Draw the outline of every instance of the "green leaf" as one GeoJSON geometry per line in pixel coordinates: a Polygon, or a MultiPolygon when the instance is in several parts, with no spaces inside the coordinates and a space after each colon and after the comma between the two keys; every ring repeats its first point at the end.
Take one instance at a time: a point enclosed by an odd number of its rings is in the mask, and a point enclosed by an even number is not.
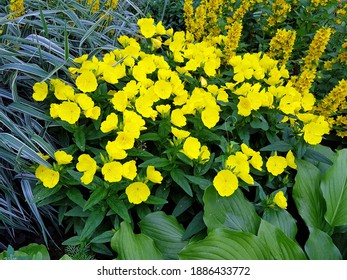
{"type": "Polygon", "coordinates": [[[305,254],[299,245],[293,240],[289,238],[278,228],[274,226],[268,222],[263,219],[260,224],[258,235],[262,242],[265,244],[267,252],[271,255],[273,259],[278,260],[302,260],[306,259],[305,254]]]}
{"type": "Polygon", "coordinates": [[[304,155],[305,159],[310,159],[316,161],[320,163],[324,163],[330,165],[334,164],[333,163],[331,160],[321,153],[309,148],[308,147],[304,155]]]}
{"type": "Polygon", "coordinates": [[[204,190],[208,187],[212,185],[212,183],[211,181],[200,177],[188,175],[185,175],[186,178],[192,183],[197,185],[203,190],[204,190]]]}
{"type": "Polygon", "coordinates": [[[190,185],[187,179],[186,179],[184,171],[176,168],[176,169],[171,170],[170,174],[174,182],[176,182],[178,186],[182,188],[188,195],[192,197],[193,195],[190,185]]]}
{"type": "Polygon", "coordinates": [[[100,208],[94,210],[87,219],[85,223],[84,227],[81,233],[80,239],[83,240],[89,239],[94,232],[95,232],[96,228],[100,225],[103,220],[105,216],[106,212],[104,209],[100,208]]]}
{"type": "Polygon", "coordinates": [[[282,209],[270,208],[266,208],[264,211],[263,216],[262,218],[283,231],[286,235],[288,237],[294,240],[297,233],[297,229],[296,222],[294,219],[286,210],[282,209]]]}
{"type": "Polygon", "coordinates": [[[173,216],[177,217],[183,213],[190,207],[191,207],[195,200],[191,197],[190,196],[184,195],[177,203],[172,213],[173,216]]]}
{"type": "Polygon", "coordinates": [[[182,240],[182,237],[184,233],[184,229],[182,225],[178,223],[175,217],[167,215],[163,212],[159,211],[147,215],[143,220],[139,222],[139,226],[141,230],[141,232],[151,238],[154,242],[156,246],[163,255],[164,259],[178,259],[178,253],[186,246],[187,242],[182,240]]]}
{"type": "Polygon", "coordinates": [[[86,141],[84,128],[85,128],[84,126],[80,126],[75,129],[73,135],[75,143],[79,149],[83,152],[85,151],[86,145],[86,141]]]}
{"type": "Polygon", "coordinates": [[[334,161],[334,163],[323,176],[321,184],[321,188],[327,205],[327,211],[325,217],[328,222],[331,226],[338,226],[347,224],[347,174],[346,170],[347,162],[347,149],[344,149],[337,152],[337,156],[334,161]]]}
{"type": "MultiPolygon", "coordinates": [[[[29,259],[32,260],[50,260],[50,258],[49,253],[45,245],[40,244],[32,243],[28,245],[20,248],[18,251],[18,252],[22,253],[27,254],[29,259]]],[[[14,255],[15,257],[16,255],[16,251],[14,255]]]]}
{"type": "Polygon", "coordinates": [[[74,236],[68,239],[63,242],[62,241],[62,245],[67,246],[73,246],[80,245],[82,242],[80,238],[80,236],[74,236]]]}
{"type": "Polygon", "coordinates": [[[204,221],[209,231],[218,228],[227,228],[240,231],[249,232],[255,234],[257,233],[261,218],[257,214],[254,207],[244,196],[240,189],[236,190],[230,197],[220,197],[213,186],[212,186],[205,190],[203,199],[204,203],[204,221]]]}
{"type": "Polygon", "coordinates": [[[295,183],[293,189],[293,198],[297,207],[299,213],[302,218],[305,222],[307,226],[320,229],[327,232],[331,229],[325,220],[324,215],[326,210],[326,206],[320,187],[320,180],[321,175],[319,169],[312,164],[306,161],[297,159],[296,161],[297,167],[297,174],[295,178],[295,183]]]}
{"type": "Polygon", "coordinates": [[[168,201],[167,200],[156,196],[150,195],[148,199],[144,202],[147,204],[151,204],[160,205],[168,203],[168,201]]]}
{"type": "Polygon", "coordinates": [[[83,196],[80,191],[76,188],[69,188],[69,189],[66,193],[67,197],[73,202],[75,203],[83,209],[86,203],[86,202],[83,197],[83,196]]]}
{"type": "Polygon", "coordinates": [[[210,232],[206,238],[200,241],[189,243],[179,254],[180,259],[187,260],[262,260],[270,258],[267,248],[263,244],[258,237],[250,233],[218,228],[210,232]]]}
{"type": "Polygon", "coordinates": [[[182,237],[183,240],[185,240],[196,234],[206,228],[206,226],[203,220],[204,211],[200,211],[199,213],[194,216],[194,217],[188,225],[185,232],[182,237]]]}
{"type": "Polygon", "coordinates": [[[139,167],[144,168],[144,167],[153,166],[157,168],[165,167],[170,165],[170,161],[168,159],[164,158],[154,157],[154,158],[147,160],[140,164],[139,167]]]}
{"type": "Polygon", "coordinates": [[[342,256],[338,248],[334,244],[330,236],[326,233],[318,229],[314,228],[310,228],[310,234],[308,239],[305,245],[305,250],[310,260],[341,260],[342,256]]]}
{"type": "Polygon", "coordinates": [[[292,146],[289,144],[283,141],[277,141],[260,149],[260,151],[274,151],[283,152],[287,152],[292,149],[292,146]]]}
{"type": "Polygon", "coordinates": [[[111,246],[114,251],[118,253],[117,259],[122,260],[154,260],[163,259],[163,256],[155,245],[153,240],[149,237],[143,234],[134,234],[130,224],[123,221],[120,225],[120,229],[115,233],[111,240],[111,246]]]}
{"type": "Polygon", "coordinates": [[[97,244],[101,243],[105,243],[110,242],[110,241],[114,234],[113,231],[109,230],[110,231],[106,231],[99,235],[95,237],[91,240],[91,243],[97,243],[97,244]]]}
{"type": "Polygon", "coordinates": [[[269,128],[269,126],[266,120],[263,116],[259,115],[261,116],[258,118],[256,118],[250,122],[250,126],[253,128],[258,128],[264,130],[262,131],[267,131],[269,128]]]}
{"type": "Polygon", "coordinates": [[[98,186],[92,193],[87,201],[84,206],[83,211],[85,211],[89,209],[98,203],[106,197],[108,193],[108,190],[103,186],[98,186]]]}
{"type": "Polygon", "coordinates": [[[159,133],[147,133],[140,135],[141,136],[137,139],[140,141],[160,141],[161,139],[161,137],[157,134],[159,133]]]}
{"type": "Polygon", "coordinates": [[[112,210],[124,220],[129,223],[131,223],[131,217],[130,217],[128,209],[125,204],[124,201],[113,197],[108,197],[106,200],[107,203],[112,210]]]}

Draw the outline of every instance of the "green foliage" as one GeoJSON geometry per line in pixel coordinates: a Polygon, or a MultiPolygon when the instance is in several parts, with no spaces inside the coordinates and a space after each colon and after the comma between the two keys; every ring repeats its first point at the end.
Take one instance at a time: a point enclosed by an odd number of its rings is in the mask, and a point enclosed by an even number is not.
{"type": "Polygon", "coordinates": [[[15,251],[13,247],[12,246],[8,246],[7,250],[1,253],[0,254],[0,260],[49,260],[50,258],[47,248],[43,245],[34,243],[32,243],[19,249],[15,251]]]}

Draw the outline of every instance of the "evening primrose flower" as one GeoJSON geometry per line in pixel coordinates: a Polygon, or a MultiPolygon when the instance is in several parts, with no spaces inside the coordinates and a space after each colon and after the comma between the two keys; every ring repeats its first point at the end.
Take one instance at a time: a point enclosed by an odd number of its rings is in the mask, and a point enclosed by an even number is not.
{"type": "Polygon", "coordinates": [[[128,198],[129,202],[135,204],[139,204],[147,200],[150,195],[150,190],[146,184],[142,182],[135,182],[133,183],[132,183],[127,187],[125,191],[128,198]]]}
{"type": "Polygon", "coordinates": [[[215,188],[220,196],[226,196],[224,197],[230,196],[235,192],[238,187],[238,180],[236,175],[231,172],[233,171],[227,170],[222,170],[218,172],[213,181],[213,184],[215,188]]]}
{"type": "Polygon", "coordinates": [[[163,178],[160,172],[156,170],[154,166],[148,166],[146,170],[147,179],[153,183],[161,184],[163,178]]]}
{"type": "Polygon", "coordinates": [[[73,102],[67,101],[63,101],[56,109],[56,111],[60,119],[69,123],[70,124],[75,124],[78,120],[80,116],[81,110],[77,104],[73,102]]]}
{"type": "Polygon", "coordinates": [[[114,162],[105,163],[101,170],[101,171],[104,176],[104,180],[108,182],[117,182],[121,181],[123,173],[123,167],[121,163],[116,161],[112,161],[114,162]]]}
{"type": "Polygon", "coordinates": [[[269,158],[266,164],[267,169],[272,175],[277,176],[283,173],[288,164],[286,158],[285,158],[281,156],[274,155],[269,158]]]}
{"type": "Polygon", "coordinates": [[[143,19],[139,19],[137,23],[140,28],[140,31],[142,35],[146,38],[150,38],[154,36],[156,32],[156,27],[154,24],[154,19],[152,18],[141,18],[143,19]]]}
{"type": "Polygon", "coordinates": [[[81,182],[87,185],[93,181],[94,175],[96,173],[97,165],[95,160],[88,154],[83,154],[78,157],[78,163],[76,164],[76,168],[79,172],[83,172],[84,173],[80,180],[81,180],[81,182]]]}
{"type": "Polygon", "coordinates": [[[132,180],[137,176],[137,169],[135,160],[131,160],[129,161],[124,163],[123,166],[123,172],[122,176],[127,179],[132,180]]]}
{"type": "Polygon", "coordinates": [[[100,129],[103,133],[107,133],[113,130],[117,129],[118,125],[118,116],[114,113],[110,113],[106,118],[106,120],[101,123],[101,125],[100,129]]]}
{"type": "Polygon", "coordinates": [[[32,96],[35,101],[44,101],[48,94],[48,86],[46,82],[38,82],[34,84],[33,89],[34,91],[32,96]]]}
{"type": "Polygon", "coordinates": [[[188,131],[182,130],[172,126],[171,129],[172,134],[178,139],[182,139],[187,138],[190,134],[190,132],[188,131]]]}
{"type": "Polygon", "coordinates": [[[58,79],[53,79],[51,80],[50,81],[51,85],[53,85],[54,89],[54,93],[55,97],[59,100],[74,100],[75,96],[74,89],[72,86],[68,85],[64,82],[58,79]]]}
{"type": "Polygon", "coordinates": [[[201,145],[198,139],[194,137],[189,136],[185,141],[183,145],[183,151],[182,151],[185,155],[191,159],[196,159],[199,157],[201,150],[200,152],[201,145]]]}
{"type": "Polygon", "coordinates": [[[48,188],[52,188],[56,186],[58,184],[60,177],[60,176],[59,172],[42,165],[39,165],[36,170],[35,173],[36,178],[37,178],[42,182],[44,186],[48,188]]]}
{"type": "Polygon", "coordinates": [[[295,162],[295,158],[293,153],[290,149],[290,152],[289,150],[286,156],[286,159],[288,166],[294,169],[297,169],[297,166],[295,162]]]}
{"type": "Polygon", "coordinates": [[[237,106],[238,110],[238,114],[245,117],[250,115],[252,110],[252,105],[250,101],[247,97],[240,96],[239,98],[239,102],[237,106]]]}
{"type": "Polygon", "coordinates": [[[171,112],[171,123],[178,127],[182,127],[186,125],[186,118],[183,113],[181,109],[176,109],[171,112]]]}
{"type": "Polygon", "coordinates": [[[75,101],[83,110],[87,110],[93,108],[94,106],[94,102],[91,97],[86,94],[82,93],[84,94],[76,94],[75,97],[75,101]]]}
{"type": "Polygon", "coordinates": [[[286,209],[287,207],[287,200],[285,196],[284,195],[283,191],[280,191],[276,193],[273,199],[273,202],[279,207],[283,209],[286,209]]]}
{"type": "Polygon", "coordinates": [[[202,111],[201,116],[202,121],[206,127],[210,129],[214,127],[217,124],[219,120],[219,106],[208,106],[202,111]]]}
{"type": "Polygon", "coordinates": [[[59,150],[54,153],[54,156],[56,160],[59,165],[63,165],[71,163],[71,162],[73,159],[72,155],[66,153],[65,151],[59,150]]]}
{"type": "Polygon", "coordinates": [[[85,70],[77,77],[76,81],[76,85],[78,89],[85,93],[86,92],[94,92],[97,88],[98,85],[97,80],[95,76],[92,71],[86,70],[85,70]]]}
{"type": "Polygon", "coordinates": [[[108,141],[106,146],[106,150],[110,158],[114,159],[119,160],[123,159],[127,157],[127,154],[125,150],[119,147],[119,145],[114,141],[108,141]]]}

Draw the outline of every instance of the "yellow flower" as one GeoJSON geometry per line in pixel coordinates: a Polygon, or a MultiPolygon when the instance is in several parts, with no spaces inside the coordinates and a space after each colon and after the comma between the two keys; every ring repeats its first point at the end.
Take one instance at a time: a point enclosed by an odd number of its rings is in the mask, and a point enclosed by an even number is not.
{"type": "Polygon", "coordinates": [[[167,105],[157,105],[155,108],[160,115],[164,118],[168,116],[169,116],[171,107],[169,104],[165,104],[167,105]]]}
{"type": "Polygon", "coordinates": [[[78,157],[78,162],[76,165],[76,169],[80,172],[84,172],[84,174],[81,178],[81,182],[87,185],[93,181],[94,175],[96,171],[97,167],[96,161],[89,155],[87,154],[83,154],[78,157]]]}
{"type": "Polygon", "coordinates": [[[58,79],[53,79],[50,82],[52,86],[53,84],[54,89],[54,93],[55,97],[59,100],[74,100],[75,96],[74,90],[71,86],[66,84],[62,81],[58,79]]]}
{"type": "Polygon", "coordinates": [[[84,94],[76,94],[75,97],[75,101],[83,110],[87,110],[94,107],[94,103],[91,97],[86,94],[82,93],[84,94]]]}
{"type": "Polygon", "coordinates": [[[295,158],[291,150],[289,151],[288,152],[286,156],[286,159],[288,166],[294,169],[297,169],[297,166],[295,162],[295,158]]]}
{"type": "Polygon", "coordinates": [[[63,101],[56,109],[56,111],[60,119],[69,123],[70,124],[75,124],[78,120],[79,119],[81,110],[76,103],[68,101],[63,101]]]}
{"type": "Polygon", "coordinates": [[[131,133],[124,131],[122,131],[117,133],[118,135],[115,141],[115,144],[119,146],[118,147],[125,150],[130,149],[134,147],[135,139],[131,133]]]}
{"type": "Polygon", "coordinates": [[[171,131],[174,136],[179,139],[183,139],[188,137],[190,134],[190,132],[183,130],[178,129],[174,127],[171,127],[171,131]]]}
{"type": "Polygon", "coordinates": [[[34,84],[33,89],[34,90],[33,95],[33,99],[36,101],[42,101],[47,97],[48,91],[48,87],[47,83],[43,82],[38,82],[34,84]]]}
{"type": "Polygon", "coordinates": [[[47,167],[42,165],[39,165],[36,170],[35,172],[35,176],[41,181],[42,181],[43,185],[48,188],[52,188],[56,186],[58,184],[60,176],[59,172],[58,172],[47,167]]]}
{"type": "Polygon", "coordinates": [[[110,113],[106,118],[106,120],[101,123],[101,125],[100,129],[103,133],[107,133],[111,131],[116,129],[118,126],[118,116],[114,113],[110,113]]]}
{"type": "Polygon", "coordinates": [[[207,146],[205,145],[203,145],[200,150],[200,154],[199,156],[201,165],[202,164],[209,160],[210,158],[210,153],[207,146]]]}
{"type": "Polygon", "coordinates": [[[76,84],[77,88],[83,92],[92,92],[96,90],[98,85],[97,80],[95,76],[92,71],[86,70],[85,70],[78,76],[76,80],[76,84]]]}
{"type": "Polygon", "coordinates": [[[234,174],[229,170],[222,170],[218,172],[213,181],[213,184],[215,188],[220,196],[229,196],[233,194],[238,187],[238,180],[236,175],[234,174]]]}
{"type": "Polygon", "coordinates": [[[283,173],[288,164],[285,158],[281,156],[274,155],[269,158],[266,164],[267,169],[272,175],[277,176],[283,173]]]}
{"type": "Polygon", "coordinates": [[[239,102],[237,106],[238,110],[238,114],[241,116],[245,116],[245,117],[250,115],[251,114],[252,106],[250,100],[246,97],[240,96],[239,98],[239,102]]]}
{"type": "Polygon", "coordinates": [[[163,179],[163,178],[160,172],[156,170],[154,166],[148,166],[146,170],[147,179],[154,183],[162,184],[161,183],[163,179]]]}
{"type": "Polygon", "coordinates": [[[59,117],[58,112],[59,104],[53,103],[50,106],[50,116],[53,118],[57,118],[59,117]]]}
{"type": "Polygon", "coordinates": [[[142,35],[146,38],[150,38],[154,36],[156,32],[156,27],[154,24],[154,19],[152,18],[141,18],[143,19],[139,19],[137,23],[140,28],[140,31],[142,35]]]}
{"type": "Polygon", "coordinates": [[[210,129],[212,128],[218,123],[219,119],[219,113],[218,106],[208,106],[202,111],[201,116],[202,121],[206,127],[210,129]]]}
{"type": "Polygon", "coordinates": [[[181,109],[176,109],[171,112],[171,123],[178,127],[182,127],[186,125],[186,118],[183,113],[181,109]]]}
{"type": "Polygon", "coordinates": [[[279,207],[283,209],[286,209],[287,207],[287,200],[285,196],[284,195],[283,191],[280,191],[276,193],[273,199],[273,202],[279,207]]]}
{"type": "Polygon", "coordinates": [[[104,165],[101,170],[101,171],[104,176],[104,180],[110,182],[117,182],[121,181],[123,172],[123,167],[121,163],[114,161],[104,164],[104,165]]]}
{"type": "Polygon", "coordinates": [[[154,87],[154,91],[159,98],[162,99],[167,99],[171,96],[172,92],[172,86],[170,82],[163,80],[159,80],[155,82],[154,87]]]}
{"type": "Polygon", "coordinates": [[[198,139],[190,136],[185,141],[183,147],[183,153],[188,157],[191,159],[196,159],[199,157],[200,153],[200,149],[201,145],[198,139]]]}
{"type": "Polygon", "coordinates": [[[118,144],[114,141],[108,141],[106,146],[106,150],[109,156],[113,159],[119,160],[123,159],[127,157],[127,154],[124,149],[120,148],[118,144]]]}
{"type": "Polygon", "coordinates": [[[59,165],[62,165],[71,163],[72,159],[73,159],[72,155],[68,154],[64,151],[56,151],[54,154],[55,158],[59,165]]]}
{"type": "Polygon", "coordinates": [[[84,112],[84,115],[88,118],[95,120],[97,120],[99,117],[101,113],[101,108],[98,106],[93,106],[95,107],[90,108],[84,112]]]}
{"type": "Polygon", "coordinates": [[[150,195],[150,190],[146,184],[142,182],[136,182],[132,183],[127,187],[125,191],[128,198],[129,202],[135,204],[139,204],[142,202],[146,201],[150,195]]]}
{"type": "Polygon", "coordinates": [[[136,177],[137,173],[137,169],[135,160],[131,160],[123,164],[123,172],[122,176],[128,179],[132,180],[136,177]]]}

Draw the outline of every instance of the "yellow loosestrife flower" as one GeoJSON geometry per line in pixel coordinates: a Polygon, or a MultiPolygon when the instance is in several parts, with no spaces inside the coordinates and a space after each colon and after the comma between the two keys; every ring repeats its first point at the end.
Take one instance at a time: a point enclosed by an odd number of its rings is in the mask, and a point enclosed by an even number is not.
{"type": "Polygon", "coordinates": [[[93,180],[94,176],[96,172],[97,166],[96,161],[88,154],[83,154],[78,157],[78,163],[76,164],[76,168],[79,172],[83,172],[84,174],[81,178],[81,182],[87,185],[91,183],[93,180]]]}
{"type": "Polygon", "coordinates": [[[114,161],[104,164],[104,165],[101,170],[101,171],[104,176],[104,180],[108,182],[117,182],[121,181],[123,172],[123,167],[121,163],[114,161]]]}
{"type": "Polygon", "coordinates": [[[70,124],[75,124],[78,120],[80,116],[81,110],[77,104],[73,102],[67,101],[63,101],[56,109],[56,111],[60,119],[69,123],[70,124]]]}
{"type": "Polygon", "coordinates": [[[61,151],[56,151],[54,154],[56,160],[59,165],[62,165],[71,163],[73,159],[72,155],[68,154],[64,151],[60,150],[61,151]]]}
{"type": "Polygon", "coordinates": [[[150,190],[146,184],[142,182],[135,182],[133,183],[132,183],[127,187],[125,191],[128,198],[129,202],[135,204],[139,204],[147,200],[150,195],[150,190]]]}
{"type": "Polygon", "coordinates": [[[160,172],[156,170],[154,166],[148,166],[146,170],[147,179],[153,183],[161,184],[163,178],[160,172]]]}
{"type": "Polygon", "coordinates": [[[97,88],[98,85],[97,80],[95,76],[92,71],[86,70],[85,70],[77,77],[76,81],[76,85],[78,89],[85,93],[86,92],[94,92],[97,88]]]}
{"type": "Polygon", "coordinates": [[[36,170],[35,172],[35,176],[42,182],[44,186],[48,188],[52,188],[56,186],[58,184],[60,177],[60,173],[47,167],[42,165],[39,165],[36,170]]]}
{"type": "Polygon", "coordinates": [[[283,173],[288,164],[286,158],[285,158],[281,156],[274,155],[269,158],[266,164],[267,169],[272,175],[277,176],[283,173]]]}
{"type": "Polygon", "coordinates": [[[34,91],[32,96],[35,101],[44,101],[48,94],[48,86],[46,82],[38,82],[34,84],[33,89],[34,91]]]}
{"type": "Polygon", "coordinates": [[[230,196],[235,192],[238,187],[238,180],[236,175],[234,174],[229,170],[222,170],[218,172],[213,181],[213,184],[215,188],[220,196],[230,196]]]}
{"type": "Polygon", "coordinates": [[[283,191],[280,191],[276,193],[274,197],[273,202],[279,207],[283,209],[286,209],[287,207],[287,200],[285,196],[284,195],[283,191]]]}

